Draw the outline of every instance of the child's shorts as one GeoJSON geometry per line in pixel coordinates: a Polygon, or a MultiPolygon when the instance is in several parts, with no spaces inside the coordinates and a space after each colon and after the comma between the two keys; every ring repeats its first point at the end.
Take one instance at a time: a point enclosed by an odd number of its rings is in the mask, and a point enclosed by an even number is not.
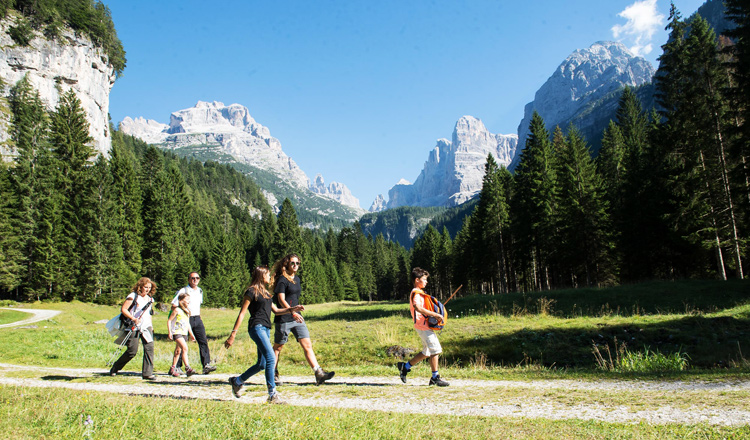
{"type": "Polygon", "coordinates": [[[423,349],[422,353],[426,356],[430,356],[435,355],[442,353],[442,348],[435,332],[431,330],[422,330],[416,329],[417,332],[422,340],[423,345],[423,349]]]}
{"type": "Polygon", "coordinates": [[[175,341],[179,339],[186,339],[185,335],[179,334],[173,334],[173,337],[175,341]]]}

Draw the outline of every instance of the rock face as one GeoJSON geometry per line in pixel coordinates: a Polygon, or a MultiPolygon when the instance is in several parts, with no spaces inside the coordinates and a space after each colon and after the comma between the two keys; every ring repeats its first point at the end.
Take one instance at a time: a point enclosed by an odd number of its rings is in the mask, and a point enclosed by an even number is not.
{"type": "Polygon", "coordinates": [[[370,207],[368,211],[371,212],[379,212],[385,210],[387,206],[386,200],[382,194],[379,194],[373,202],[370,207]]]}
{"type": "Polygon", "coordinates": [[[311,184],[309,178],[293,160],[283,152],[280,141],[270,135],[270,130],[254,120],[246,107],[239,104],[232,104],[227,106],[220,102],[199,102],[194,107],[171,113],[169,125],[139,117],[134,119],[127,117],[120,123],[121,132],[137,137],[150,144],[156,144],[164,148],[173,149],[192,147],[212,147],[222,154],[228,155],[238,162],[250,165],[270,172],[294,186],[337,201],[344,205],[360,210],[359,202],[345,185],[335,182],[326,186],[322,177],[318,174],[315,183],[311,184]]]}
{"type": "MultiPolygon", "coordinates": [[[[588,106],[627,85],[634,87],[650,82],[655,72],[654,67],[644,58],[634,56],[623,44],[615,42],[597,42],[587,49],[577,50],[568,57],[536,93],[534,101],[525,106],[524,117],[518,128],[518,138],[519,152],[523,149],[528,133],[530,122],[534,111],[539,113],[550,131],[558,124],[565,130],[569,122],[576,119],[576,125],[595,125],[587,119],[597,118],[596,111],[582,118],[577,118],[588,106]]],[[[514,168],[518,158],[515,159],[510,168],[514,168]]]]}
{"type": "Polygon", "coordinates": [[[485,164],[488,154],[492,154],[499,165],[508,165],[516,155],[517,135],[498,135],[490,133],[479,119],[469,116],[464,116],[456,124],[451,141],[444,139],[439,139],[435,148],[431,151],[422,171],[413,185],[403,180],[396,184],[389,192],[388,209],[400,206],[455,206],[467,201],[481,190],[485,164]]]}
{"type": "MultiPolygon", "coordinates": [[[[7,33],[9,26],[13,24],[13,18],[10,16],[0,22],[0,77],[3,81],[2,96],[7,97],[12,86],[26,76],[33,87],[39,92],[41,100],[49,110],[53,110],[57,105],[61,93],[73,89],[85,110],[91,136],[94,140],[93,145],[101,154],[108,155],[111,145],[111,139],[109,129],[109,94],[116,78],[115,72],[103,50],[94,46],[88,39],[76,36],[70,29],[64,30],[59,40],[51,41],[38,34],[27,47],[18,46],[7,33]]],[[[15,153],[8,140],[9,113],[0,111],[0,153],[5,160],[11,160],[15,153]]]]}
{"type": "Polygon", "coordinates": [[[319,194],[333,199],[344,205],[359,208],[360,206],[359,201],[344,184],[337,182],[332,182],[330,185],[326,186],[322,174],[317,174],[314,183],[310,185],[310,190],[317,194],[319,194]]]}

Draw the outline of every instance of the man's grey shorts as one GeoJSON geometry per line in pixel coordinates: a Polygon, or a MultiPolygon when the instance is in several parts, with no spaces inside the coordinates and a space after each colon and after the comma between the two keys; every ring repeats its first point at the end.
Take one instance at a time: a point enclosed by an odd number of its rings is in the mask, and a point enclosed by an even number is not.
{"type": "Polygon", "coordinates": [[[290,322],[285,322],[275,323],[274,343],[283,345],[287,343],[289,334],[292,333],[298,341],[305,338],[310,338],[308,328],[304,322],[300,323],[294,321],[290,322]]]}

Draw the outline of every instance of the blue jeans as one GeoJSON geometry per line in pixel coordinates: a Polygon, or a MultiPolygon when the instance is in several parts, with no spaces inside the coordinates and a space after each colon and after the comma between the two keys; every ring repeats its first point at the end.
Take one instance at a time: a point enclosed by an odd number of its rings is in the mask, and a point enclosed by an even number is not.
{"type": "Polygon", "coordinates": [[[268,388],[269,394],[273,394],[275,390],[274,372],[276,359],[270,339],[270,329],[262,325],[257,325],[249,329],[249,336],[255,343],[257,347],[257,362],[242,374],[238,379],[243,382],[247,381],[250,377],[262,370],[265,369],[266,382],[268,388]]]}

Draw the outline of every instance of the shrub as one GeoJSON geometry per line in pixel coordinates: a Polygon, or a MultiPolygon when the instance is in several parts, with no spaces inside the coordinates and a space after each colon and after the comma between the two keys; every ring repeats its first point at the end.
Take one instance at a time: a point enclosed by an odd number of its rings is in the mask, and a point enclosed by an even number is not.
{"type": "Polygon", "coordinates": [[[31,27],[27,21],[19,18],[16,21],[14,26],[10,26],[8,31],[7,31],[13,40],[15,42],[19,45],[24,46],[28,46],[30,42],[33,38],[33,32],[31,27]]]}

